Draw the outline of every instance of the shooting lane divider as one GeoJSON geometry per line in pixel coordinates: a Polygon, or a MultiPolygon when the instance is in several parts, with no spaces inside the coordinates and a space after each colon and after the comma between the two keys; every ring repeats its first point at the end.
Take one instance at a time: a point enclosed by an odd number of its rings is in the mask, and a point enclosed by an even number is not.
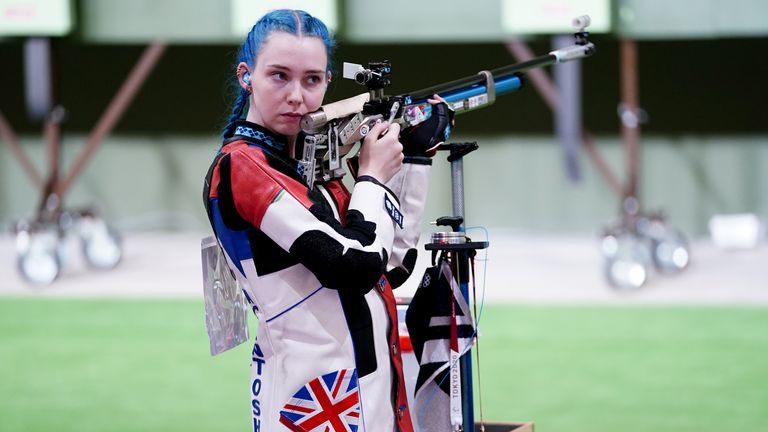
{"type": "Polygon", "coordinates": [[[60,197],[64,194],[79,175],[87,162],[106,136],[110,133],[145,81],[168,46],[165,42],[155,41],[146,48],[139,59],[97,123],[90,135],[84,148],[64,179],[58,183],[55,192],[60,197]]]}
{"type": "Polygon", "coordinates": [[[7,142],[12,152],[32,182],[36,187],[41,188],[43,184],[42,178],[26,154],[22,149],[17,135],[2,113],[0,111],[0,138],[7,142]]]}

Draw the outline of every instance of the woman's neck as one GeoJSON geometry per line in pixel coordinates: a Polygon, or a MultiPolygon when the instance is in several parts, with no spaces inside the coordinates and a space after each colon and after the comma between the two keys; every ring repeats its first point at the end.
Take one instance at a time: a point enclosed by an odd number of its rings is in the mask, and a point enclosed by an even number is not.
{"type": "Polygon", "coordinates": [[[291,159],[295,159],[295,155],[296,141],[297,135],[290,136],[286,136],[276,132],[271,129],[258,120],[256,115],[250,107],[245,119],[247,121],[255,124],[270,131],[273,135],[278,136],[285,136],[287,141],[288,154],[291,159]]]}

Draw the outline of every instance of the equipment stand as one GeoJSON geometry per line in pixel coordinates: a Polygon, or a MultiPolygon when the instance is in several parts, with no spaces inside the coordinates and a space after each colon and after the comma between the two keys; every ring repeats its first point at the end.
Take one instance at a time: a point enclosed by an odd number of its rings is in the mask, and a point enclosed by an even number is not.
{"type": "MultiPolygon", "coordinates": [[[[451,164],[451,173],[453,217],[442,217],[437,220],[437,225],[450,226],[453,232],[465,233],[464,219],[463,156],[479,148],[476,142],[461,143],[443,144],[437,149],[450,151],[448,160],[451,164]]],[[[452,255],[455,275],[465,301],[469,304],[469,279],[470,259],[475,256],[477,249],[482,249],[488,247],[488,242],[466,242],[466,237],[461,235],[462,242],[433,242],[425,245],[426,250],[437,251],[447,251],[452,255]]],[[[463,432],[470,432],[475,430],[474,421],[471,350],[468,350],[460,359],[460,367],[462,394],[463,432]]]]}

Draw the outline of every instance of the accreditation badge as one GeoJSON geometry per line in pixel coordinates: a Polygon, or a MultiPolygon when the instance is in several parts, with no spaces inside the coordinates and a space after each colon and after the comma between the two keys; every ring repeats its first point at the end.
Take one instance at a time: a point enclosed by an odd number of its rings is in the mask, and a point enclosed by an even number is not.
{"type": "Polygon", "coordinates": [[[211,355],[214,356],[237,346],[249,339],[247,320],[249,305],[234,275],[228,266],[224,255],[215,237],[210,236],[203,239],[201,243],[203,280],[206,325],[209,338],[211,355]]]}

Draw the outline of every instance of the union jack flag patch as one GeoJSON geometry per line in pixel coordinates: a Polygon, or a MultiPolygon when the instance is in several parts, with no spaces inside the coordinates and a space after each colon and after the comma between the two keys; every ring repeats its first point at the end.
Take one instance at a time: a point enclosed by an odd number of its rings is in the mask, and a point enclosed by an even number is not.
{"type": "Polygon", "coordinates": [[[360,406],[358,390],[358,381],[355,369],[342,369],[313,379],[296,392],[280,412],[280,422],[294,432],[357,432],[360,416],[360,406]]]}

